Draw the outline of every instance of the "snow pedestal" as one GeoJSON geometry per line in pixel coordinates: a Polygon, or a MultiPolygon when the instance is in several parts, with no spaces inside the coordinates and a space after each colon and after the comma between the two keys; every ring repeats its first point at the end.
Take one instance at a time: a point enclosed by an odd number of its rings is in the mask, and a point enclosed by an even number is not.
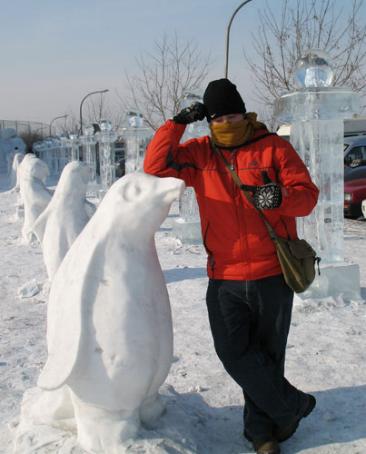
{"type": "MultiPolygon", "coordinates": [[[[302,69],[306,87],[298,91],[287,94],[278,99],[276,105],[276,113],[280,121],[291,124],[291,132],[290,141],[303,160],[320,192],[317,206],[309,216],[297,219],[297,224],[299,237],[305,238],[313,247],[321,258],[320,274],[306,293],[298,295],[305,298],[347,295],[360,298],[360,278],[358,265],[344,262],[343,214],[344,196],[344,174],[343,153],[344,119],[349,118],[359,111],[359,96],[347,88],[328,87],[326,83],[316,85],[323,75],[328,77],[330,72],[322,73],[318,66],[310,66],[302,69]]],[[[312,57],[310,53],[306,58],[308,63],[312,57]]]]}
{"type": "MultiPolygon", "coordinates": [[[[182,243],[197,244],[202,244],[201,225],[199,211],[196,199],[194,188],[187,188],[180,200],[179,207],[179,217],[173,222],[173,233],[182,243]]],[[[190,139],[202,136],[209,135],[209,130],[208,125],[206,120],[204,120],[188,124],[180,142],[184,142],[190,139]]],[[[182,103],[182,108],[188,107],[196,102],[202,102],[202,100],[199,96],[192,94],[187,94],[182,103]]]]}

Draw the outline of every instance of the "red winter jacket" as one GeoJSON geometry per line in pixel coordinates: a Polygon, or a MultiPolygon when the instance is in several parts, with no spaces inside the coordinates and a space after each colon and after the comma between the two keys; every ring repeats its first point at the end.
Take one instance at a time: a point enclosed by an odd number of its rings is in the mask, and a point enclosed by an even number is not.
{"type": "MultiPolygon", "coordinates": [[[[199,206],[203,241],[208,255],[207,270],[209,278],[235,280],[253,280],[280,274],[281,270],[273,243],[262,220],[233,180],[231,175],[220,157],[213,152],[208,135],[179,144],[185,129],[184,125],[176,124],[169,119],[156,133],[148,146],[144,163],[144,172],[161,177],[175,177],[183,179],[187,185],[194,188],[199,206]]],[[[303,162],[290,144],[276,135],[258,138],[268,132],[260,129],[251,142],[234,151],[222,150],[225,157],[234,167],[243,183],[249,185],[263,185],[263,178],[261,172],[266,171],[271,179],[286,189],[280,208],[265,211],[268,220],[279,236],[297,238],[295,217],[308,215],[316,205],[319,190],[313,183],[303,162]]]]}

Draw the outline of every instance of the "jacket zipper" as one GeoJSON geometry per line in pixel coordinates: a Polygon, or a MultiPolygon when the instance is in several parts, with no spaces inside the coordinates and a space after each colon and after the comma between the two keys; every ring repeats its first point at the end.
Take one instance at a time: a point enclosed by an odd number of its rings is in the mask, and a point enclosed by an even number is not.
{"type": "MultiPolygon", "coordinates": [[[[247,240],[244,238],[244,234],[242,231],[245,226],[245,221],[242,223],[240,218],[239,211],[237,203],[236,198],[235,198],[238,193],[239,189],[237,185],[235,183],[233,179],[232,181],[233,186],[234,184],[234,202],[237,219],[237,222],[239,227],[239,231],[241,250],[241,257],[243,262],[245,261],[244,252],[245,248],[243,243],[247,240]]],[[[237,151],[239,150],[234,150],[231,158],[231,162],[229,163],[232,170],[234,170],[238,175],[237,155],[237,151]]],[[[246,249],[249,253],[248,243],[246,249]]]]}
{"type": "Polygon", "coordinates": [[[235,171],[236,170],[235,167],[234,161],[236,157],[237,150],[236,150],[232,152],[231,161],[231,162],[229,163],[231,170],[235,171]]]}

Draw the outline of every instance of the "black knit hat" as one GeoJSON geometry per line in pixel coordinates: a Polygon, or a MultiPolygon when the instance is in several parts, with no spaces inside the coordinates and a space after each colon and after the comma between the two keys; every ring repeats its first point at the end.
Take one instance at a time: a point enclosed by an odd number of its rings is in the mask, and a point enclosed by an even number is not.
{"type": "Polygon", "coordinates": [[[208,114],[207,116],[208,121],[223,115],[239,113],[245,113],[246,111],[245,105],[235,85],[225,78],[211,81],[208,85],[204,93],[203,102],[206,108],[208,114]]]}

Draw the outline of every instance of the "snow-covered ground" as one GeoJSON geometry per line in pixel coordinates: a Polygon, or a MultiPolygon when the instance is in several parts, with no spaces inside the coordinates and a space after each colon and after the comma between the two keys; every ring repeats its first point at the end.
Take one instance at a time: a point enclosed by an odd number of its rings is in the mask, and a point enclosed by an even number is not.
{"type": "MultiPolygon", "coordinates": [[[[240,389],[226,374],[215,354],[210,334],[205,304],[205,294],[207,282],[205,271],[205,253],[201,246],[179,247],[169,235],[171,223],[176,211],[173,210],[155,237],[170,296],[174,323],[175,360],[162,392],[168,409],[155,431],[141,430],[139,439],[128,449],[127,453],[164,453],[235,454],[252,452],[251,445],[242,438],[242,395],[240,389]]],[[[328,454],[366,454],[366,304],[362,301],[345,303],[341,300],[310,301],[302,302],[296,298],[291,331],[288,344],[287,375],[291,382],[305,391],[314,393],[319,404],[309,418],[305,419],[292,439],[282,445],[283,454],[305,453],[328,454]]],[[[4,177],[0,176],[0,257],[1,263],[0,296],[0,453],[12,453],[12,441],[17,425],[23,393],[34,386],[46,357],[45,330],[48,286],[40,246],[23,246],[20,241],[21,223],[14,219],[16,194],[5,191],[6,185],[4,177]],[[41,289],[35,296],[21,299],[18,295],[18,289],[34,278],[41,289]]],[[[41,453],[80,454],[84,452],[76,446],[74,434],[45,428],[38,434],[26,433],[17,453],[41,453]]],[[[346,220],[345,232],[346,258],[360,264],[362,295],[366,300],[366,223],[346,220]]]]}

